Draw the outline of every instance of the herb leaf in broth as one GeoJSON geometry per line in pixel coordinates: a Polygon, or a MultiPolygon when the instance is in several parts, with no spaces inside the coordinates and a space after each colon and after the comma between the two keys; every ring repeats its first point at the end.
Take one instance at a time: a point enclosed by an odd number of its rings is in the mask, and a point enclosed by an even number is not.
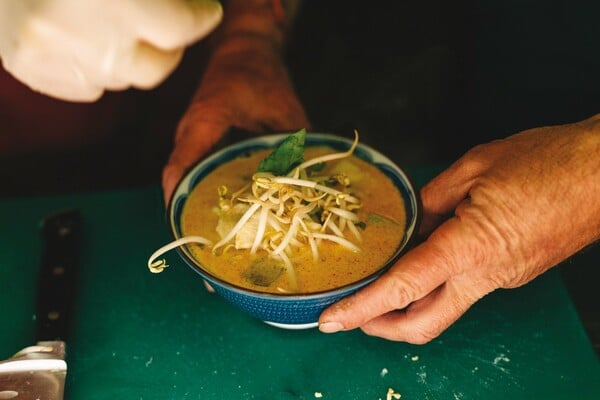
{"type": "Polygon", "coordinates": [[[270,257],[261,257],[252,261],[246,270],[244,271],[242,275],[244,279],[255,285],[265,287],[269,286],[280,277],[285,270],[285,266],[282,262],[270,257]]]}
{"type": "Polygon", "coordinates": [[[326,163],[324,162],[309,166],[311,167],[307,168],[310,172],[320,172],[325,169],[326,163]]]}
{"type": "Polygon", "coordinates": [[[269,172],[276,176],[281,176],[285,175],[295,167],[303,162],[304,152],[304,146],[306,134],[306,130],[304,129],[290,135],[264,159],[260,163],[256,172],[269,172]]]}
{"type": "Polygon", "coordinates": [[[379,224],[383,224],[397,226],[399,225],[399,223],[392,219],[379,214],[374,213],[370,213],[368,216],[367,221],[368,223],[379,224]]]}

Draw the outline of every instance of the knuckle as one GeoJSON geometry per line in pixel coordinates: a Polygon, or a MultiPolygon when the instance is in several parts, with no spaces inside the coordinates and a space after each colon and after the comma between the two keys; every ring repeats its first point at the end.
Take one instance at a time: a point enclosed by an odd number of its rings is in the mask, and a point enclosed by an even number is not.
{"type": "Polygon", "coordinates": [[[419,310],[416,310],[409,308],[406,313],[409,328],[406,333],[406,341],[412,344],[424,344],[428,343],[442,334],[449,325],[456,319],[456,316],[461,314],[454,311],[455,304],[453,304],[448,307],[446,311],[441,313],[437,313],[426,318],[421,315],[419,310]]]}
{"type": "Polygon", "coordinates": [[[404,308],[417,299],[417,295],[420,291],[420,289],[416,282],[409,279],[400,272],[391,272],[388,278],[389,296],[386,296],[384,299],[389,309],[400,309],[404,308]]]}
{"type": "Polygon", "coordinates": [[[388,326],[384,329],[379,325],[375,325],[367,324],[359,327],[367,335],[377,337],[381,337],[389,340],[408,343],[418,345],[422,345],[428,343],[440,335],[443,329],[433,329],[426,327],[412,327],[408,328],[400,323],[398,323],[393,326],[388,326]]]}
{"type": "Polygon", "coordinates": [[[416,332],[416,333],[407,339],[407,342],[411,344],[419,345],[423,345],[428,343],[440,335],[438,334],[433,334],[429,332],[416,332]]]}
{"type": "Polygon", "coordinates": [[[445,326],[439,321],[435,321],[432,325],[424,326],[418,326],[413,330],[408,332],[405,340],[409,343],[414,344],[420,345],[429,343],[434,339],[438,337],[444,330],[445,326]]]}

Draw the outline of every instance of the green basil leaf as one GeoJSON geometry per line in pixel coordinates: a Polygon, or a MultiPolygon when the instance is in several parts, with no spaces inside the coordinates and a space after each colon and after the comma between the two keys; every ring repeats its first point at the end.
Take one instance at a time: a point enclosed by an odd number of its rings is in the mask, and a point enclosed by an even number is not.
{"type": "Polygon", "coordinates": [[[260,163],[257,170],[259,172],[269,172],[277,176],[285,175],[295,167],[304,161],[304,146],[306,134],[306,130],[304,129],[290,135],[265,158],[260,163]]]}

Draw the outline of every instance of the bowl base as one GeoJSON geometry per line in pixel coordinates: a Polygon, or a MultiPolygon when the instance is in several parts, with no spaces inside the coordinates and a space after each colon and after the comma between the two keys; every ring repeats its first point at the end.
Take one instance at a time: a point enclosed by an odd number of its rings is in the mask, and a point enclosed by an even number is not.
{"type": "Polygon", "coordinates": [[[314,328],[318,326],[318,322],[307,323],[301,324],[288,324],[280,323],[269,321],[262,321],[269,325],[283,329],[297,330],[314,328]]]}

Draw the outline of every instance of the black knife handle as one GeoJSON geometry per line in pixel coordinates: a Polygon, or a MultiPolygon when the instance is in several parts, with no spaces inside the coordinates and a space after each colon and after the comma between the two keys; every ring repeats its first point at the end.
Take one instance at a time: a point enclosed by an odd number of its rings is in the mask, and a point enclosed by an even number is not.
{"type": "Polygon", "coordinates": [[[81,216],[78,210],[70,209],[46,217],[42,222],[43,250],[40,268],[36,304],[36,341],[62,340],[66,342],[69,330],[73,302],[75,294],[75,285],[80,262],[81,250],[81,216]]]}

